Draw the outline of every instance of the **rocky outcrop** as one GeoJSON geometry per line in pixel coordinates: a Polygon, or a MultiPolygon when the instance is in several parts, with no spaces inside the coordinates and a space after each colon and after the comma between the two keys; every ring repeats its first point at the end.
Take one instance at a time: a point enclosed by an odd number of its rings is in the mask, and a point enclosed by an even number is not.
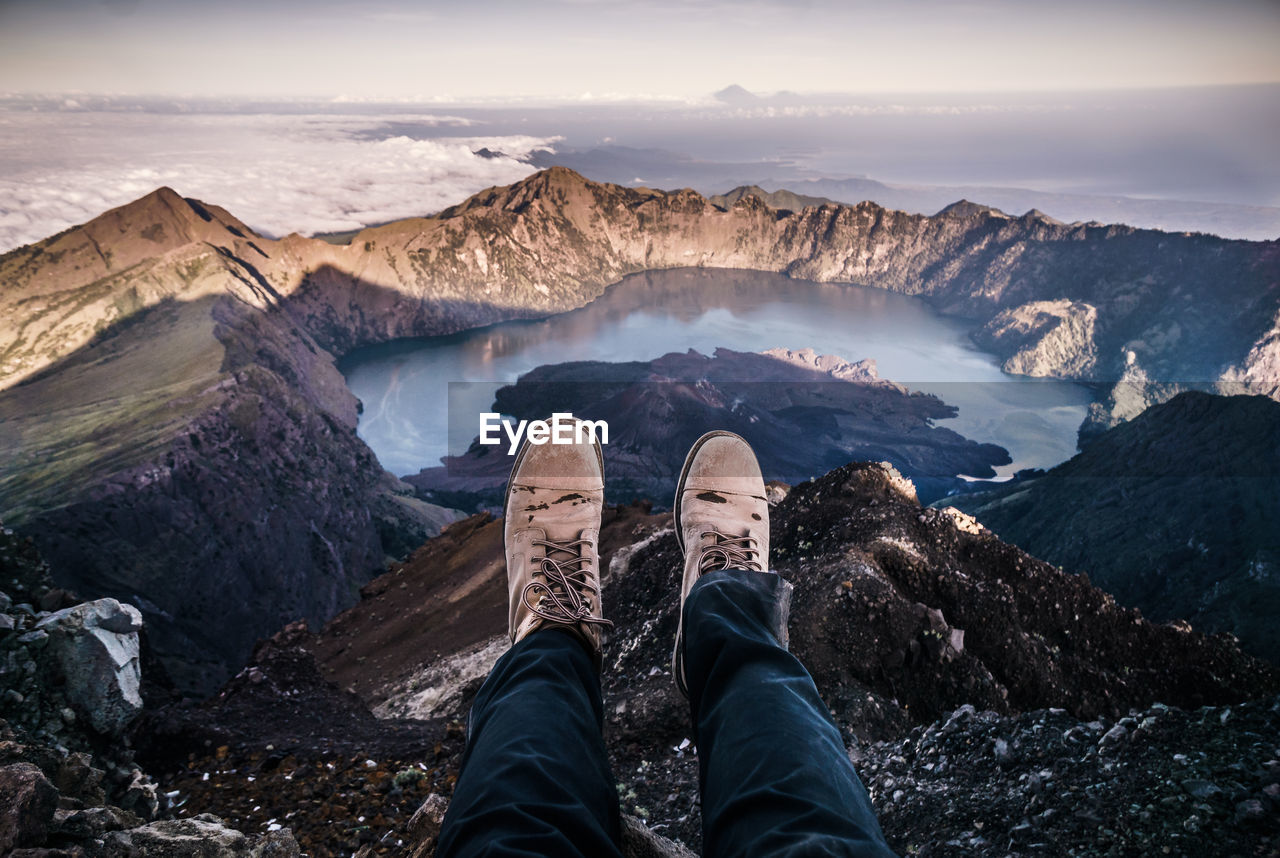
{"type": "Polygon", "coordinates": [[[58,791],[48,781],[37,767],[29,763],[19,762],[0,767],[0,830],[0,852],[8,853],[10,849],[40,845],[44,842],[57,805],[58,791]]]}
{"type": "Polygon", "coordinates": [[[760,353],[778,361],[804,369],[827,375],[837,380],[869,384],[883,382],[879,377],[874,359],[865,359],[852,363],[838,356],[818,354],[811,347],[797,350],[782,348],[772,348],[760,353]]]}
{"type": "Polygon", "coordinates": [[[1010,374],[1040,377],[1090,379],[1096,371],[1098,359],[1096,337],[1097,309],[1090,304],[1065,300],[1031,302],[1001,311],[974,336],[977,342],[992,351],[1008,355],[1001,367],[1010,374]]]}
{"type": "Polygon", "coordinates": [[[138,601],[179,684],[206,691],[247,655],[253,640],[298,617],[320,619],[348,604],[388,557],[438,529],[449,513],[407,504],[354,433],[357,408],[333,360],[356,345],[451,332],[507,319],[537,317],[581,306],[624,275],[656,267],[754,268],[820,281],[860,283],[924,297],[942,311],[985,323],[1012,307],[1034,316],[991,341],[1011,366],[1049,375],[1113,380],[1131,366],[1153,379],[1217,380],[1227,374],[1270,385],[1268,340],[1280,307],[1276,245],[1090,224],[1065,225],[1031,212],[1019,219],[971,207],[929,217],[890,211],[870,203],[779,211],[748,194],[724,210],[690,190],[669,193],[593,183],[563,168],[551,168],[510,186],[490,189],[438,215],[363,230],[344,246],[295,236],[266,240],[221,209],[162,189],[85,224],[0,257],[0,516],[34,535],[65,580],[92,595],[138,601]],[[1066,315],[1027,310],[1039,302],[1066,302],[1066,315]],[[207,617],[230,619],[218,635],[209,635],[207,617]]]}
{"type": "Polygon", "coordinates": [[[0,527],[0,664],[0,762],[29,762],[39,767],[64,797],[96,806],[107,802],[148,818],[156,813],[162,801],[153,782],[137,766],[127,730],[143,704],[139,696],[139,632],[136,609],[108,600],[81,604],[75,594],[54,586],[32,542],[0,527]]]}
{"type": "Polygon", "coordinates": [[[133,828],[111,832],[104,840],[104,846],[98,854],[105,856],[125,856],[144,855],[162,858],[298,858],[301,854],[298,845],[288,830],[274,830],[261,835],[248,835],[226,826],[223,820],[210,814],[200,814],[187,819],[163,820],[133,828]]]}
{"type": "Polygon", "coordinates": [[[1236,634],[1246,650],[1280,662],[1280,636],[1274,620],[1280,605],[1280,518],[1273,499],[1280,493],[1280,404],[1261,396],[1222,397],[1200,392],[1185,392],[1100,435],[1077,456],[1033,480],[947,501],[971,513],[1003,538],[1069,570],[1083,573],[1122,602],[1157,620],[1189,619],[1197,629],[1236,634]]]}
{"type": "Polygon", "coordinates": [[[30,542],[0,529],[0,614],[0,727],[0,851],[7,855],[48,856],[204,855],[252,857],[299,855],[289,830],[278,825],[259,836],[241,834],[212,817],[178,821],[159,818],[182,810],[175,795],[162,793],[136,763],[131,733],[124,729],[135,721],[143,702],[139,695],[139,616],[136,609],[108,599],[79,604],[73,594],[52,586],[48,570],[30,542]]]}
{"type": "Polygon", "coordinates": [[[65,683],[68,700],[96,731],[107,736],[120,736],[142,709],[138,631],[142,628],[141,614],[134,606],[122,604],[113,599],[101,599],[60,610],[37,622],[36,633],[45,635],[48,657],[55,662],[65,683]]]}
{"type": "MultiPolygon", "coordinates": [[[[648,362],[611,363],[583,361],[537,367],[496,393],[495,410],[518,420],[542,420],[554,412],[571,413],[584,420],[603,421],[610,427],[605,456],[606,498],[624,503],[636,498],[668,498],[690,445],[707,430],[726,429],[742,434],[758,452],[765,477],[795,483],[825,472],[833,463],[870,458],[889,460],[923,486],[930,500],[963,483],[958,475],[995,476],[994,467],[1011,461],[1003,447],[971,441],[932,422],[955,415],[955,409],[932,396],[915,393],[878,377],[873,360],[852,364],[839,357],[784,349],[748,354],[719,347],[711,357],[692,351],[665,355],[648,362]]],[[[500,508],[512,460],[508,440],[494,447],[475,441],[465,455],[445,458],[444,464],[407,478],[431,502],[462,508],[500,508]]]]}
{"type": "Polygon", "coordinates": [[[1280,399],[1280,314],[1276,315],[1275,324],[1255,343],[1241,364],[1226,371],[1223,376],[1223,390],[1228,393],[1250,392],[1280,399]]]}

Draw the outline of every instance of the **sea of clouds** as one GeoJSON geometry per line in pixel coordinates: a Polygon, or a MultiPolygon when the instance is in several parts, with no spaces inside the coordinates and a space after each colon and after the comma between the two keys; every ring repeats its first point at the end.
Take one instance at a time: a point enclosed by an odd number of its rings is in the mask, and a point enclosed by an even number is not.
{"type": "Polygon", "coordinates": [[[377,116],[110,113],[0,110],[0,252],[44,238],[167,185],[182,195],[222,206],[254,229],[268,235],[342,231],[437,211],[489,186],[515,182],[535,169],[520,159],[552,147],[558,138],[503,134],[486,137],[482,123],[456,116],[422,114],[413,117],[416,126],[438,126],[441,136],[421,139],[379,133],[385,119],[377,116]],[[477,155],[483,148],[500,156],[477,155]]]}
{"type": "Polygon", "coordinates": [[[626,101],[605,95],[534,104],[515,99],[489,104],[343,99],[319,100],[168,99],[101,95],[18,95],[0,92],[0,252],[49,236],[164,186],[222,207],[265,234],[337,232],[438,211],[486,187],[518,181],[540,165],[566,165],[595,180],[717,193],[752,182],[858,203],[869,192],[880,203],[929,214],[961,196],[1021,212],[1034,206],[1064,220],[1095,220],[1174,230],[1199,230],[1237,238],[1274,239],[1280,222],[1280,166],[1273,142],[1280,124],[1280,85],[1089,94],[818,96],[729,94],[730,101],[626,101]],[[807,180],[867,178],[934,193],[924,201],[878,190],[822,188],[807,180]]]}

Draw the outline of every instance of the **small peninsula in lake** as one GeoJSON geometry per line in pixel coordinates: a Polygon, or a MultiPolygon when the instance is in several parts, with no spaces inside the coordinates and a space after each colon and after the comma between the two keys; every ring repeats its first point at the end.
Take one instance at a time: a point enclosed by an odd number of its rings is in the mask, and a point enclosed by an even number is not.
{"type": "MultiPolygon", "coordinates": [[[[552,412],[570,412],[583,419],[608,421],[609,438],[604,450],[608,499],[623,503],[639,497],[661,501],[672,493],[686,451],[695,438],[714,427],[742,434],[758,450],[765,478],[799,483],[853,460],[888,461],[915,482],[923,499],[940,497],[960,482],[962,476],[989,477],[1010,460],[1007,450],[994,444],[975,442],[932,422],[953,416],[956,410],[935,396],[917,393],[879,377],[873,360],[853,363],[808,349],[741,352],[718,348],[711,357],[695,351],[668,354],[650,361],[619,362],[579,361],[538,367],[497,392],[493,410],[520,420],[546,419],[552,412]]],[[[463,509],[499,506],[513,459],[505,445],[481,445],[477,437],[466,453],[407,478],[425,499],[463,509]]]]}

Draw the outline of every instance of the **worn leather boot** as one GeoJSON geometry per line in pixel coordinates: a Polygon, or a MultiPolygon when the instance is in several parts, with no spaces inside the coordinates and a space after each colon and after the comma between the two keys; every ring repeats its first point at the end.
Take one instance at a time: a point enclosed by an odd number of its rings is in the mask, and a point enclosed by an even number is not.
{"type": "Polygon", "coordinates": [[[538,628],[559,627],[579,637],[592,653],[598,669],[602,663],[602,631],[613,624],[602,616],[597,547],[603,498],[603,463],[600,444],[593,439],[586,443],[533,445],[526,440],[517,454],[506,493],[504,534],[509,588],[509,632],[513,645],[538,628]]]}
{"type": "Polygon", "coordinates": [[[761,471],[750,445],[738,435],[725,431],[713,431],[702,436],[693,446],[686,459],[676,491],[674,509],[676,534],[685,559],[680,604],[680,617],[671,669],[679,688],[686,696],[688,692],[683,666],[683,612],[685,600],[697,579],[710,571],[732,568],[768,572],[769,532],[769,513],[761,471]]]}

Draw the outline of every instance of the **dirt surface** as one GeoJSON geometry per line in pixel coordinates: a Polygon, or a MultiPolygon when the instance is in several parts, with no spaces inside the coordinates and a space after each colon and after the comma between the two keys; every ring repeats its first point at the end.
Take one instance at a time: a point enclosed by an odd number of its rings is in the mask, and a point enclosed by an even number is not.
{"type": "Polygon", "coordinates": [[[314,637],[299,622],[257,646],[251,663],[214,698],[199,704],[172,705],[150,714],[142,728],[141,763],[162,779],[179,818],[213,811],[246,832],[265,832],[275,825],[290,827],[304,852],[313,855],[349,855],[364,845],[375,843],[382,853],[409,845],[408,820],[430,792],[451,790],[464,740],[461,723],[376,720],[361,699],[324,679],[310,650],[314,637]]]}
{"type": "MultiPolygon", "coordinates": [[[[380,703],[391,688],[432,661],[502,633],[508,626],[508,602],[502,519],[481,513],[450,525],[438,537],[427,542],[408,559],[362,588],[362,602],[333,619],[311,645],[324,675],[341,687],[353,691],[371,706],[380,703]]],[[[607,570],[615,552],[670,524],[670,514],[650,515],[647,503],[606,507],[603,512],[599,548],[602,569],[607,570]]]]}

